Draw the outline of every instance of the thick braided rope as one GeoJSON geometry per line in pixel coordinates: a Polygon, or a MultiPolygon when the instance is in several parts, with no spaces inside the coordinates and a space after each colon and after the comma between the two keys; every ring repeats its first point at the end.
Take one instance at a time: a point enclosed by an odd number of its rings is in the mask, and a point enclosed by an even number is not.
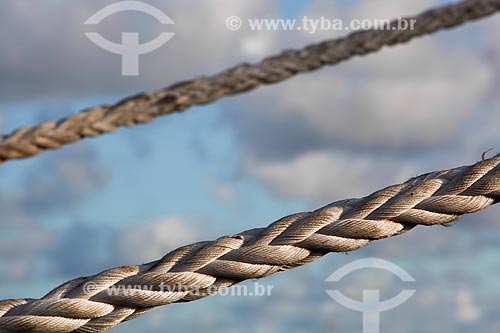
{"type": "Polygon", "coordinates": [[[441,225],[450,223],[464,214],[479,211],[500,200],[500,155],[493,158],[481,161],[473,165],[429,173],[413,178],[402,184],[390,186],[363,198],[338,201],[311,212],[299,213],[285,217],[264,228],[248,230],[236,235],[222,237],[214,241],[195,243],[173,251],[157,261],[141,265],[114,268],[90,277],[77,278],[58,287],[41,299],[20,299],[0,301],[0,333],[13,332],[50,332],[54,333],[71,332],[100,332],[138,316],[154,307],[179,302],[191,301],[211,295],[221,289],[247,279],[257,279],[311,262],[330,252],[340,252],[351,251],[367,245],[371,241],[399,235],[418,225],[441,225]]]}
{"type": "Polygon", "coordinates": [[[406,18],[417,20],[413,30],[398,30],[397,21],[392,21],[390,30],[371,30],[356,32],[340,39],[330,40],[298,50],[289,50],[278,55],[267,58],[257,64],[252,65],[244,63],[210,77],[201,76],[193,80],[175,84],[160,91],[143,93],[128,98],[114,105],[104,105],[88,109],[64,119],[48,121],[35,126],[23,127],[8,135],[0,137],[0,163],[7,160],[29,157],[48,149],[55,149],[69,143],[75,142],[87,137],[93,137],[114,131],[121,126],[132,126],[150,121],[157,116],[184,110],[192,105],[209,103],[225,96],[245,92],[264,84],[269,84],[284,80],[296,74],[315,70],[326,65],[332,65],[357,55],[362,55],[377,51],[384,46],[407,42],[412,38],[432,33],[438,30],[457,26],[465,22],[487,16],[500,10],[500,0],[466,0],[458,3],[427,11],[417,16],[406,18]]]}

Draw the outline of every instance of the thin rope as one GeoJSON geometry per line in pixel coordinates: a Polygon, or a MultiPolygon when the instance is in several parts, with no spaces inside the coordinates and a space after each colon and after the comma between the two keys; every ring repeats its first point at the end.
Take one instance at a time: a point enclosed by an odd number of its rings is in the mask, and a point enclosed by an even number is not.
{"type": "Polygon", "coordinates": [[[358,249],[375,240],[399,235],[419,225],[447,225],[464,214],[476,212],[498,202],[500,198],[500,154],[472,165],[425,174],[411,179],[404,183],[388,187],[363,198],[338,201],[311,212],[304,212],[285,217],[264,228],[247,230],[233,236],[225,236],[213,241],[194,243],[170,252],[160,260],[138,266],[127,266],[110,269],[93,276],[79,278],[63,284],[40,299],[17,299],[0,301],[0,333],[23,332],[27,333],[98,332],[111,328],[124,321],[132,319],[155,307],[173,303],[193,301],[213,294],[222,289],[248,279],[257,279],[309,263],[330,252],[344,252],[358,249]]]}
{"type": "Polygon", "coordinates": [[[327,65],[333,65],[357,55],[363,55],[377,51],[384,46],[393,45],[406,42],[413,38],[460,25],[466,22],[490,15],[500,10],[500,0],[467,0],[427,11],[406,20],[414,19],[416,23],[413,30],[399,30],[397,20],[393,21],[388,30],[369,30],[352,33],[346,37],[308,46],[299,50],[289,50],[275,56],[269,57],[259,63],[252,65],[245,63],[241,64],[210,77],[201,76],[192,80],[175,84],[159,91],[142,93],[128,98],[114,105],[104,105],[84,110],[65,119],[47,121],[38,125],[20,128],[8,135],[0,137],[0,163],[12,159],[24,158],[38,154],[47,149],[56,149],[66,144],[112,132],[122,126],[133,126],[151,121],[158,116],[184,110],[193,105],[209,103],[226,96],[248,91],[264,84],[269,84],[281,81],[300,73],[312,71],[327,65]]]}

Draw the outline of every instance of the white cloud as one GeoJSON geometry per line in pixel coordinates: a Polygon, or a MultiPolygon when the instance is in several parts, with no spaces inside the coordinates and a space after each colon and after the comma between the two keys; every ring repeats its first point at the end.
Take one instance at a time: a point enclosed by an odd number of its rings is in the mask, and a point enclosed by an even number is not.
{"type": "Polygon", "coordinates": [[[434,40],[418,40],[411,44],[390,49],[353,62],[336,75],[322,74],[306,77],[291,81],[277,96],[281,106],[278,110],[284,116],[291,112],[300,113],[312,127],[322,135],[324,139],[334,143],[338,141],[352,145],[400,148],[407,146],[421,146],[425,147],[441,144],[455,135],[480,102],[493,78],[489,68],[472,55],[457,50],[451,51],[434,40]]]}
{"type": "Polygon", "coordinates": [[[208,183],[208,187],[211,192],[215,197],[216,198],[223,203],[229,204],[234,203],[237,198],[237,196],[233,187],[227,183],[218,182],[214,179],[210,179],[208,183]]]}
{"type": "Polygon", "coordinates": [[[262,34],[256,33],[252,35],[243,38],[241,44],[241,48],[243,53],[255,58],[262,58],[268,55],[272,48],[273,40],[272,36],[269,34],[262,34]]]}
{"type": "Polygon", "coordinates": [[[204,229],[201,223],[181,217],[169,217],[162,219],[156,220],[150,223],[130,225],[117,233],[115,240],[115,245],[118,252],[130,262],[145,262],[159,259],[168,252],[181,246],[202,240],[207,236],[202,233],[204,229]]]}
{"type": "Polygon", "coordinates": [[[457,292],[456,300],[457,304],[457,308],[455,316],[457,320],[463,323],[469,323],[476,322],[480,317],[480,310],[477,306],[474,301],[473,295],[471,291],[467,289],[462,289],[457,292]]]}
{"type": "Polygon", "coordinates": [[[321,151],[302,154],[291,160],[271,162],[260,162],[246,167],[248,172],[264,180],[274,190],[284,196],[321,202],[352,197],[359,197],[367,195],[383,186],[391,185],[391,183],[405,180],[414,174],[412,165],[392,159],[385,158],[375,159],[368,156],[357,156],[338,153],[330,153],[321,151]]]}

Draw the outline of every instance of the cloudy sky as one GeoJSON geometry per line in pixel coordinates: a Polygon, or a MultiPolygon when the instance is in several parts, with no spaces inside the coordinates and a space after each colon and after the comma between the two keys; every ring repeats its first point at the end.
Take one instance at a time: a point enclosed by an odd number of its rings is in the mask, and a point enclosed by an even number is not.
{"type": "MultiPolygon", "coordinates": [[[[277,84],[158,119],[154,122],[69,146],[25,160],[1,164],[0,191],[0,298],[39,297],[67,279],[94,273],[113,266],[151,261],[183,244],[268,224],[283,215],[317,208],[336,199],[364,196],[379,188],[428,171],[473,163],[488,149],[499,152],[500,62],[500,17],[494,17],[414,41],[277,84]]],[[[144,13],[126,12],[111,16],[95,27],[83,24],[94,12],[117,1],[3,0],[0,5],[0,130],[5,134],[20,126],[63,117],[95,104],[110,103],[135,92],[161,88],[177,81],[213,73],[241,62],[255,62],[268,55],[346,34],[339,31],[251,31],[245,24],[238,32],[227,29],[226,18],[235,14],[245,20],[255,18],[285,18],[372,19],[414,14],[445,1],[420,0],[308,1],[221,0],[147,1],[167,14],[176,24],[163,26],[144,13]],[[83,33],[93,30],[118,43],[124,31],[140,31],[141,42],[149,41],[163,31],[176,32],[172,40],[154,52],[141,56],[139,77],[121,77],[121,58],[94,45],[83,33]]],[[[466,218],[450,227],[418,228],[401,237],[377,242],[348,255],[332,254],[310,265],[260,281],[274,287],[271,297],[212,297],[196,302],[163,307],[109,332],[249,332],[361,332],[361,314],[340,306],[324,292],[333,286],[324,280],[337,268],[356,259],[374,257],[391,260],[413,275],[415,295],[401,306],[381,315],[382,332],[488,332],[498,329],[499,226],[498,206],[466,218]]],[[[359,300],[362,290],[380,288],[382,297],[390,298],[408,285],[380,270],[361,271],[335,287],[359,300]]]]}

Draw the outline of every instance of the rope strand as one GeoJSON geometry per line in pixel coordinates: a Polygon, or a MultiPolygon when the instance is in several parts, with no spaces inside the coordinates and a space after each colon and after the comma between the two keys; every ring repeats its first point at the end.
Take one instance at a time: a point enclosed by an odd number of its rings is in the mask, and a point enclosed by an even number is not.
{"type": "Polygon", "coordinates": [[[444,225],[456,220],[463,215],[481,210],[500,201],[500,155],[472,165],[425,174],[411,179],[404,183],[387,187],[363,198],[337,201],[311,212],[304,212],[285,217],[264,228],[251,229],[232,236],[221,237],[214,241],[196,243],[182,247],[169,253],[160,260],[138,266],[128,266],[109,269],[93,276],[79,278],[63,284],[40,299],[20,299],[0,301],[0,333],[24,332],[31,333],[101,332],[140,315],[155,307],[180,302],[192,301],[214,294],[219,290],[248,279],[257,279],[309,263],[331,252],[343,252],[356,250],[375,240],[396,236],[408,231],[418,225],[444,225]]]}
{"type": "Polygon", "coordinates": [[[475,20],[493,14],[500,9],[500,0],[465,0],[461,2],[430,10],[416,16],[405,18],[409,20],[414,19],[416,23],[413,30],[398,30],[397,21],[393,21],[388,30],[368,30],[353,33],[343,38],[329,40],[297,50],[289,50],[275,56],[269,57],[254,65],[243,63],[210,77],[201,76],[192,80],[178,83],[159,91],[142,93],[128,98],[114,105],[103,105],[84,110],[64,119],[47,121],[38,125],[19,128],[10,134],[0,137],[0,163],[12,159],[26,158],[40,153],[48,149],[56,149],[66,144],[112,132],[122,126],[133,126],[151,121],[157,116],[182,111],[193,105],[210,103],[225,96],[246,92],[261,85],[279,82],[298,74],[315,70],[327,65],[333,65],[357,55],[360,56],[377,51],[384,46],[393,45],[406,42],[413,38],[460,25],[468,21],[475,20]]]}

